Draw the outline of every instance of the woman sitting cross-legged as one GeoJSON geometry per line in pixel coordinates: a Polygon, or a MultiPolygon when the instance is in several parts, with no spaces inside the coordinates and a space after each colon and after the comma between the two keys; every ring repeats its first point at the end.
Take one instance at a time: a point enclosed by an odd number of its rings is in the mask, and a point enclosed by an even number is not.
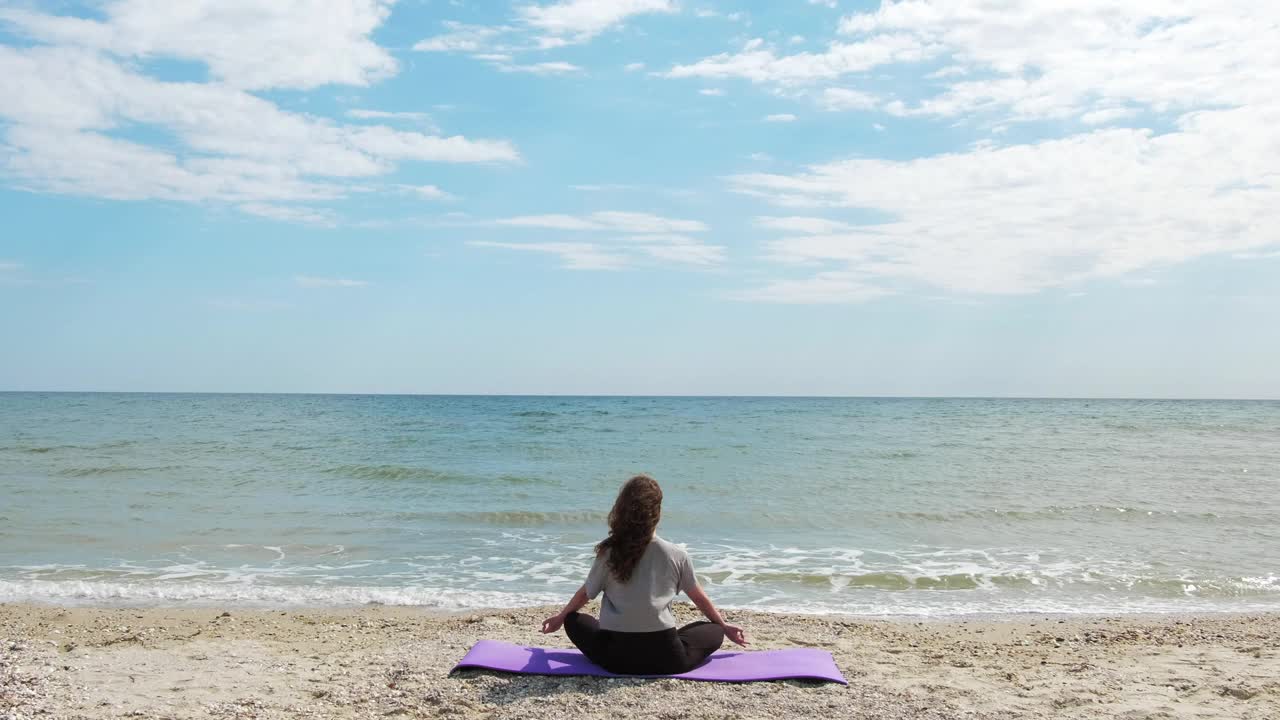
{"type": "Polygon", "coordinates": [[[617,674],[680,674],[698,666],[728,638],[740,645],[748,644],[742,629],[724,621],[696,580],[688,552],[654,534],[661,514],[662,491],[656,481],[642,474],[625,482],[609,515],[609,536],[596,546],[596,558],[584,585],[578,590],[561,612],[543,622],[542,633],[551,633],[563,626],[569,638],[592,663],[617,674]],[[698,621],[676,629],[671,603],[678,592],[684,592],[710,621],[698,621]],[[576,611],[604,591],[599,620],[576,611]]]}

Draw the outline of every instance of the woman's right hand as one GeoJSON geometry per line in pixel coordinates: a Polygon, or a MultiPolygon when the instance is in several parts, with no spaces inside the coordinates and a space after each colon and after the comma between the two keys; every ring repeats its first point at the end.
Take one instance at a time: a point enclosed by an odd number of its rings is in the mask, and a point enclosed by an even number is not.
{"type": "Polygon", "coordinates": [[[541,632],[545,634],[555,632],[561,628],[565,620],[565,615],[561,613],[551,617],[543,622],[541,632]]]}
{"type": "Polygon", "coordinates": [[[748,643],[745,637],[745,634],[742,628],[728,623],[721,623],[721,626],[724,631],[726,637],[738,645],[745,647],[748,643]]]}

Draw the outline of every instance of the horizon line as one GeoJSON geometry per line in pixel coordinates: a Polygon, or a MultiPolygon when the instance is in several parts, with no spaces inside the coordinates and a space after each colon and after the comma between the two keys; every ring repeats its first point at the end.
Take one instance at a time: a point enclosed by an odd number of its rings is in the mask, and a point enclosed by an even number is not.
{"type": "Polygon", "coordinates": [[[997,395],[890,395],[746,394],[700,394],[552,393],[351,392],[279,391],[265,391],[99,390],[16,390],[0,389],[0,394],[102,394],[125,395],[226,395],[376,397],[514,398],[641,399],[800,399],[925,400],[1035,400],[1090,401],[1209,401],[1280,402],[1280,397],[1164,396],[1083,396],[997,395]]]}

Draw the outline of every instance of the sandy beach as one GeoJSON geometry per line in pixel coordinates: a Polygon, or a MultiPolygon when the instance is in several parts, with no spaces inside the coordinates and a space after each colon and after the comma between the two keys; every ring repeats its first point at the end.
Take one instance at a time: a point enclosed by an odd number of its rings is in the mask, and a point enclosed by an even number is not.
{"type": "MultiPolygon", "coordinates": [[[[793,681],[732,685],[673,680],[554,678],[449,670],[476,640],[490,638],[541,646],[570,647],[563,634],[541,636],[536,625],[554,609],[542,608],[447,614],[392,607],[276,611],[204,608],[70,608],[0,604],[0,718],[273,718],[296,717],[351,718],[420,717],[493,718],[629,717],[662,718],[1094,718],[1274,718],[1280,716],[1280,615],[1062,618],[1029,616],[1000,620],[906,621],[732,612],[728,616],[746,627],[754,649],[812,646],[830,649],[850,686],[793,681]]],[[[680,621],[695,619],[692,606],[681,605],[680,621]]]]}

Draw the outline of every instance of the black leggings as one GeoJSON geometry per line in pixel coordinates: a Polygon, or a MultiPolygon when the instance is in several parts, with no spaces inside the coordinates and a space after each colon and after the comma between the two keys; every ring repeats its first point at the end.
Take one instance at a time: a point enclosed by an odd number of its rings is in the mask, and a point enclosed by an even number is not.
{"type": "Polygon", "coordinates": [[[677,674],[691,670],[704,662],[708,656],[721,647],[724,639],[723,629],[717,624],[705,621],[694,622],[677,629],[673,628],[654,632],[624,632],[602,629],[594,617],[573,611],[565,618],[564,627],[570,640],[595,664],[616,674],[677,674]]]}

